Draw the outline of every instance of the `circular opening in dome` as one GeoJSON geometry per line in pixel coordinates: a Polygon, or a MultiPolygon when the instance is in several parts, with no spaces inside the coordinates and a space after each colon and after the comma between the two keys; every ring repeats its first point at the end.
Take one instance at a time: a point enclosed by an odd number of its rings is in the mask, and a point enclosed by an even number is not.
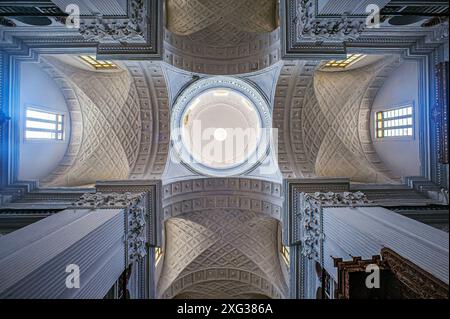
{"type": "Polygon", "coordinates": [[[182,140],[184,145],[195,160],[211,168],[228,168],[242,163],[256,150],[261,134],[261,125],[259,115],[253,103],[246,97],[237,91],[226,88],[218,88],[206,91],[200,94],[192,101],[188,105],[183,115],[182,140]]]}
{"type": "Polygon", "coordinates": [[[240,174],[249,170],[260,163],[262,157],[267,155],[269,137],[266,133],[266,128],[270,128],[270,113],[266,102],[256,89],[244,81],[227,77],[217,77],[198,81],[185,90],[178,98],[172,112],[172,144],[183,162],[201,174],[223,176],[240,174]]]}

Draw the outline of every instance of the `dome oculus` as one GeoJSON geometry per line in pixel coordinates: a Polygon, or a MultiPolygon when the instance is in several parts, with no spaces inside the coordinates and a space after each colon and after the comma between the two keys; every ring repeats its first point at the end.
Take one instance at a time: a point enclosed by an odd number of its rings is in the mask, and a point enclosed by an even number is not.
{"type": "Polygon", "coordinates": [[[171,125],[172,133],[172,145],[183,163],[200,174],[220,176],[239,175],[256,167],[267,154],[269,138],[270,116],[267,103],[258,91],[249,84],[241,80],[225,77],[215,77],[200,80],[189,87],[179,96],[173,108],[171,125]]]}

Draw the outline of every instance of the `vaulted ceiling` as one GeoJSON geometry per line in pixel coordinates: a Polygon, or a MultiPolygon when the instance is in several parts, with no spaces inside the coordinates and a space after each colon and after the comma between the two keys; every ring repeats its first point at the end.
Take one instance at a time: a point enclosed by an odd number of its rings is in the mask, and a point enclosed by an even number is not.
{"type": "MultiPolygon", "coordinates": [[[[120,63],[122,69],[112,72],[97,72],[79,68],[61,58],[46,56],[41,59],[40,65],[56,82],[65,96],[70,112],[72,126],[69,149],[57,169],[41,182],[45,186],[75,186],[91,184],[98,180],[119,179],[159,178],[164,169],[169,147],[169,98],[162,69],[160,63],[130,62],[120,63]]],[[[320,63],[312,61],[285,62],[279,78],[275,98],[273,121],[279,132],[279,166],[285,177],[348,176],[354,181],[365,182],[388,182],[396,178],[384,165],[373,148],[370,129],[370,111],[373,100],[386,79],[401,63],[399,56],[385,56],[366,65],[340,72],[326,72],[320,70],[320,63]]]]}
{"type": "Polygon", "coordinates": [[[321,71],[319,62],[310,61],[286,62],[279,77],[274,109],[274,125],[279,131],[279,166],[285,176],[291,178],[313,177],[315,176],[332,177],[349,176],[353,181],[364,182],[389,182],[394,178],[378,157],[372,145],[372,134],[370,126],[370,114],[373,100],[386,79],[401,62],[399,56],[384,56],[382,59],[358,68],[339,72],[329,72],[321,71]]]}
{"type": "Polygon", "coordinates": [[[168,123],[169,119],[166,86],[159,64],[131,62],[124,63],[122,71],[106,72],[98,72],[81,69],[54,57],[49,56],[41,59],[40,65],[59,85],[66,99],[70,114],[72,127],[69,148],[58,168],[49,176],[42,181],[45,186],[76,186],[92,184],[99,180],[147,178],[157,177],[162,174],[167,156],[169,139],[168,123]]]}
{"type": "Polygon", "coordinates": [[[278,26],[278,1],[272,0],[262,0],[246,1],[238,0],[226,1],[216,0],[212,1],[200,0],[189,1],[173,0],[167,0],[167,28],[165,34],[164,61],[181,69],[209,74],[233,74],[246,73],[262,69],[280,61],[280,42],[278,26]]]}

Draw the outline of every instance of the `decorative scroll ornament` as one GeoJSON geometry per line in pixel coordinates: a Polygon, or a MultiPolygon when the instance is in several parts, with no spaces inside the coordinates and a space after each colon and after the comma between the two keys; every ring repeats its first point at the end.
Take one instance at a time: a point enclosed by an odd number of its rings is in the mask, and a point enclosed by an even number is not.
{"type": "Polygon", "coordinates": [[[323,206],[339,206],[341,205],[355,207],[353,206],[371,204],[373,201],[368,200],[365,194],[361,192],[354,192],[334,193],[332,192],[324,193],[317,192],[313,195],[309,194],[305,195],[306,200],[315,200],[319,204],[323,206]]]}
{"type": "Polygon", "coordinates": [[[87,193],[81,196],[79,200],[71,205],[75,208],[126,208],[136,204],[143,195],[134,193],[104,193],[98,192],[96,193],[87,193]]]}
{"type": "Polygon", "coordinates": [[[94,42],[115,42],[117,41],[123,43],[130,42],[134,43],[139,42],[145,42],[145,37],[144,30],[146,30],[147,24],[147,18],[145,4],[144,0],[132,0],[130,3],[130,10],[131,16],[127,19],[104,19],[102,15],[99,14],[94,20],[84,20],[80,21],[80,25],[79,32],[86,40],[94,42]]]}
{"type": "Polygon", "coordinates": [[[315,207],[308,206],[304,209],[301,223],[303,236],[301,237],[302,243],[302,247],[301,251],[302,255],[309,259],[313,259],[317,260],[320,256],[320,243],[323,238],[322,231],[321,233],[320,213],[319,208],[315,207]]]}
{"type": "Polygon", "coordinates": [[[322,261],[322,245],[324,238],[322,226],[323,212],[323,207],[330,206],[348,206],[352,207],[357,206],[362,206],[372,203],[367,198],[365,194],[361,192],[356,192],[332,193],[334,192],[322,193],[318,192],[314,194],[302,193],[300,197],[300,210],[297,216],[296,234],[297,238],[296,241],[301,241],[301,252],[303,256],[313,260],[322,261]]]}
{"type": "Polygon", "coordinates": [[[337,18],[315,19],[315,7],[314,0],[298,0],[297,11],[297,15],[294,21],[297,28],[297,33],[299,37],[303,37],[315,40],[320,39],[326,40],[331,38],[334,40],[341,41],[354,40],[364,31],[366,20],[365,18],[350,18],[345,16],[337,18]]]}
{"type": "Polygon", "coordinates": [[[383,263],[391,270],[396,279],[400,281],[404,286],[403,290],[408,299],[449,299],[449,286],[445,283],[394,251],[388,248],[383,248],[381,251],[381,255],[383,259],[383,263]]]}
{"type": "Polygon", "coordinates": [[[433,36],[435,41],[440,41],[448,39],[449,35],[449,18],[447,17],[433,17],[421,25],[423,26],[421,27],[430,28],[434,28],[434,34],[433,36]]]}
{"type": "Polygon", "coordinates": [[[147,198],[145,193],[88,193],[83,195],[80,200],[73,204],[73,208],[78,209],[84,209],[88,208],[95,209],[122,208],[126,209],[125,224],[126,222],[126,231],[124,237],[124,241],[126,245],[126,250],[127,262],[130,264],[146,256],[147,252],[146,245],[147,241],[146,228],[147,221],[149,217],[147,211],[147,205],[146,207],[147,198]]]}
{"type": "Polygon", "coordinates": [[[147,255],[146,244],[147,241],[145,232],[146,220],[147,220],[145,202],[145,196],[140,196],[138,200],[129,208],[128,213],[128,231],[127,235],[128,251],[129,261],[133,262],[145,257],[147,255]]]}

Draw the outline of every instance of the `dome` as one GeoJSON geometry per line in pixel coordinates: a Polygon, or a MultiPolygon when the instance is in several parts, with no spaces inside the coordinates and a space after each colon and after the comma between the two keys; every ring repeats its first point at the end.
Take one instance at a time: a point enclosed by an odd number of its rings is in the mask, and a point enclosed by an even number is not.
{"type": "Polygon", "coordinates": [[[175,103],[172,116],[172,135],[174,148],[183,163],[193,170],[201,174],[222,176],[242,174],[258,165],[267,153],[269,140],[268,128],[270,128],[270,116],[267,103],[261,94],[247,82],[233,78],[223,77],[216,77],[197,81],[181,94],[175,103]]]}

